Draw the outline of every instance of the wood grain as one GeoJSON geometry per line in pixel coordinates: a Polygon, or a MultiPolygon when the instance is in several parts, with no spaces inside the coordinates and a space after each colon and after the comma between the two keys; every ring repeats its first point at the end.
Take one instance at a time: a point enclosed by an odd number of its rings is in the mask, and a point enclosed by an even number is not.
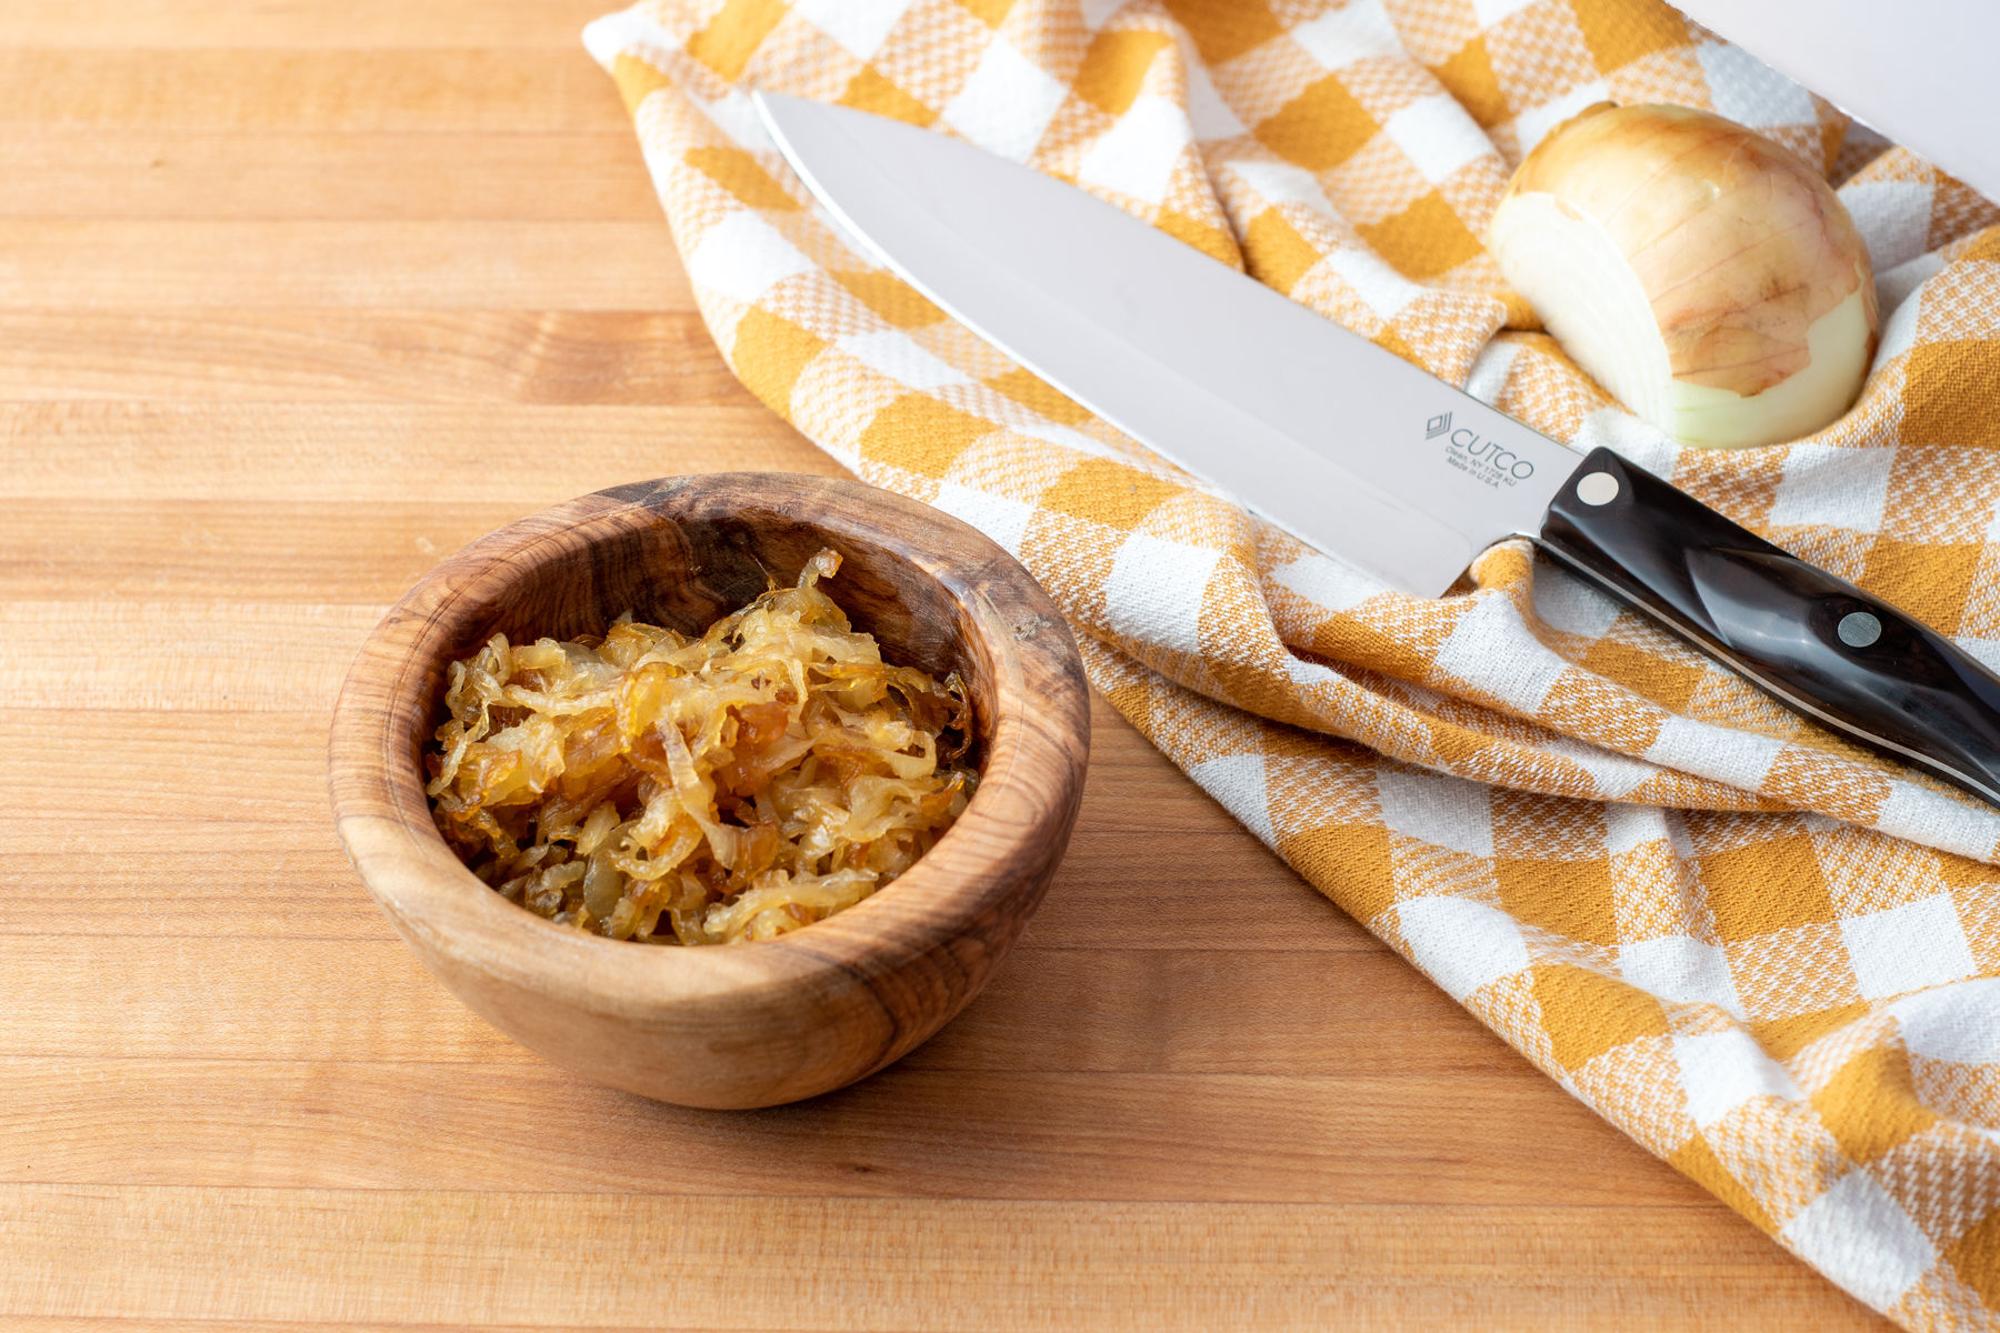
{"type": "MultiPolygon", "coordinates": [[[[40,1102],[39,1121],[64,1130],[62,1154],[0,1150],[0,1181],[150,1184],[225,1178],[246,1186],[590,1191],[607,1194],[780,1195],[805,1175],[818,1195],[1308,1203],[1533,1204],[1552,1172],[1579,1179],[1570,1204],[1640,1204],[1657,1196],[1653,1182],[1635,1171],[1593,1172],[1597,1152],[1568,1132],[1591,1114],[1581,1107],[1552,1121],[1538,1176],[1498,1164],[1515,1137],[1478,1114],[1515,1119],[1537,1096],[1525,1083],[1456,1108],[1431,1128],[1458,1141],[1392,1146],[1371,1127],[1391,1114],[1378,1105],[1382,1081],[1274,1076],[1075,1074],[912,1069],[898,1074],[895,1096],[836,1094],[800,1113],[777,1110],[690,1162],[636,1174],[628,1157],[604,1155],[601,1143],[696,1139],[714,1113],[691,1113],[601,1092],[546,1064],[493,1067],[441,1094],[431,1065],[389,1064],[20,1059],[0,1091],[40,1102]],[[109,1089],[142,1104],[181,1108],[163,1124],[134,1123],[102,1103],[109,1089]],[[266,1107],[249,1154],[232,1096],[266,1107]],[[593,1132],[550,1136],[532,1116],[537,1110],[593,1132]],[[413,1139],[432,1145],[419,1157],[384,1150],[413,1139]],[[1347,1125],[1364,1146],[1359,1152],[1341,1141],[1347,1125]],[[1248,1154],[1245,1140],[1271,1145],[1248,1154]]],[[[1415,1086],[1449,1103],[1457,1079],[1447,1075],[1415,1086]]]]}
{"type": "Polygon", "coordinates": [[[20,47],[59,47],[122,50],[209,48],[325,51],[352,48],[422,49],[478,47],[489,50],[538,49],[575,55],[580,27],[607,11],[601,0],[535,0],[501,9],[490,0],[427,0],[419,6],[404,0],[346,0],[335,8],[315,0],[262,0],[249,6],[238,0],[97,0],[87,8],[59,5],[19,5],[0,9],[0,43],[20,47]]]}
{"type": "MultiPolygon", "coordinates": [[[[607,78],[579,49],[526,49],[471,45],[447,48],[227,48],[168,49],[21,47],[0,50],[0,86],[23,89],[31,95],[0,102],[0,127],[201,132],[334,131],[425,133],[467,131],[503,134],[613,128],[604,120],[606,106],[617,104],[607,78]]],[[[466,43],[477,43],[482,23],[465,32],[466,43]]]]}
{"type": "Polygon", "coordinates": [[[1563,1208],[1525,1229],[1510,1211],[1491,1207],[1143,1204],[736,1196],[681,1198],[564,1193],[47,1186],[0,1186],[0,1239],[8,1248],[0,1301],[27,1316],[203,1319],[226,1307],[235,1318],[316,1326],[781,1327],[805,1320],[823,1327],[1122,1327],[1164,1316],[1185,1327],[1328,1327],[1348,1321],[1517,1326],[1865,1327],[1855,1307],[1825,1301],[1822,1281],[1795,1264],[1774,1270],[1743,1242],[1740,1225],[1707,1209],[1563,1208]],[[781,1281],[745,1282],[743,1254],[810,1253],[811,1261],[781,1281]],[[104,1249],[124,1258],[102,1273],[79,1272],[76,1253],[104,1249]],[[604,1256],[583,1281],[554,1278],[572,1254],[604,1256]],[[1634,1256],[1631,1236],[1641,1229],[1659,1238],[1657,1254],[1634,1256]]]}
{"type": "MultiPolygon", "coordinates": [[[[355,505],[334,518],[357,516],[364,506],[426,497],[444,513],[452,501],[507,505],[515,518],[532,507],[523,494],[556,497],[631,480],[663,459],[690,472],[728,466],[834,473],[835,465],[762,407],[435,406],[426,404],[222,404],[208,401],[0,403],[0,439],[7,451],[6,500],[36,502],[88,493],[95,504],[114,499],[286,501],[355,505]]],[[[210,567],[208,587],[225,595],[235,584],[210,567]]],[[[424,566],[400,572],[405,585],[424,566]]]]}
{"type": "Polygon", "coordinates": [[[658,221],[659,205],[627,131],[615,126],[612,131],[482,133],[205,133],[81,128],[0,139],[0,165],[8,184],[0,196],[0,216],[94,219],[514,220],[658,221]],[[93,188],[114,172],[120,181],[117,190],[93,188]]]}
{"type": "Polygon", "coordinates": [[[0,308],[43,307],[217,309],[298,306],[381,307],[421,302],[440,308],[687,309],[691,298],[665,226],[634,221],[185,220],[168,229],[135,219],[96,220],[13,218],[0,220],[0,308]],[[258,267],[244,266],[241,256],[252,247],[267,257],[258,267]]]}
{"type": "Polygon", "coordinates": [[[468,545],[421,578],[369,632],[341,686],[329,733],[328,782],[339,837],[364,885],[427,967],[476,1013],[550,1060],[599,1083],[685,1106],[727,1110],[780,1105],[827,1093],[888,1066],[928,1039],[982,990],[1042,900],[1075,826],[1088,761],[1089,693],[1077,647],[1054,602],[1018,562],[982,533],[942,511],[851,479],[750,472],[719,472],[628,483],[546,508],[468,545]],[[474,880],[438,830],[417,756],[432,740],[447,672],[498,634],[515,643],[598,634],[622,614],[698,635],[829,550],[837,552],[839,610],[894,663],[963,682],[977,788],[944,837],[884,889],[806,929],[745,948],[649,948],[547,925],[474,880]]]}
{"type": "Polygon", "coordinates": [[[0,4],[0,810],[0,1325],[30,1330],[882,1326],[1862,1327],[1867,1315],[1712,1200],[1591,1116],[1281,866],[1100,704],[1084,804],[1069,856],[1007,965],[961,1019],[899,1066],[820,1103],[743,1116],[674,1111],[577,1083],[478,1022],[429,978],[362,894],[331,833],[322,756],[332,691],[375,615],[440,558],[487,530],[568,496],[650,475],[737,467],[832,472],[827,460],[738,390],[703,337],[615,94],[574,40],[603,0],[99,1],[90,5],[0,4]]]}
{"type": "Polygon", "coordinates": [[[0,340],[19,350],[1,370],[0,401],[138,400],[179,397],[266,403],[426,403],[585,405],[752,405],[756,401],[714,354],[705,328],[694,311],[358,311],[323,308],[271,310],[246,319],[229,312],[0,311],[0,340]]]}

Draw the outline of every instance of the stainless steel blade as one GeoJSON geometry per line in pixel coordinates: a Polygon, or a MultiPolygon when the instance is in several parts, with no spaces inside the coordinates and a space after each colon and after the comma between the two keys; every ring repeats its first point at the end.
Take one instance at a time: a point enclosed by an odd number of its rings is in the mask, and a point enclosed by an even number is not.
{"type": "Polygon", "coordinates": [[[1440,595],[1483,548],[1511,533],[1534,533],[1550,500],[1581,461],[1578,455],[1284,296],[1068,184],[937,133],[856,111],[763,92],[757,105],[785,157],[832,215],[881,261],[978,334],[1122,431],[1307,542],[1416,596],[1440,595]]]}
{"type": "Polygon", "coordinates": [[[1900,0],[1892,7],[1867,0],[1671,0],[1685,13],[1792,79],[1995,200],[2000,202],[2000,136],[1993,131],[1993,53],[2000,48],[2000,6],[1970,0],[1900,0]]]}

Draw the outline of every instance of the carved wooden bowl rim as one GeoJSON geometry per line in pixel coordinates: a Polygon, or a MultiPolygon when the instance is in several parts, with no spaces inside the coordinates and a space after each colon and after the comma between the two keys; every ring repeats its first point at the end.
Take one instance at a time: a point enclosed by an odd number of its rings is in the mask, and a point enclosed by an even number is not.
{"type": "Polygon", "coordinates": [[[361,881],[412,945],[571,1008],[615,1014],[623,1021],[668,1017],[679,1005],[726,996],[747,1001],[777,989],[888,977],[904,959],[959,945],[998,925],[1003,951],[1046,888],[1046,846],[1062,844],[1080,801],[1088,742],[1088,691],[1076,647],[1053,602],[1011,555],[969,525],[915,501],[850,480],[774,473],[719,473],[657,479],[595,492],[530,515],[471,544],[429,572],[394,605],[365,641],[341,691],[328,741],[331,797],[340,837],[361,881]],[[973,695],[989,726],[978,787],[967,808],[934,848],[892,884],[836,916],[768,942],[687,949],[611,940],[556,925],[502,898],[461,864],[432,821],[416,756],[436,721],[438,681],[451,648],[541,561],[574,560],[634,523],[699,522],[717,496],[736,498],[735,516],[756,522],[758,510],[821,530],[834,548],[864,542],[924,572],[948,594],[990,665],[990,687],[973,695]]]}

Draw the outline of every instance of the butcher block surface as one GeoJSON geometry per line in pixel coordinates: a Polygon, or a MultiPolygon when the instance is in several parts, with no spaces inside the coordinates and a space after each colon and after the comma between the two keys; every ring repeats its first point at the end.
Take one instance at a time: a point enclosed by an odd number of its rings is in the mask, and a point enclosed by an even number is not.
{"type": "Polygon", "coordinates": [[[893,1069],[825,1099],[757,1114],[683,1111],[585,1085],[496,1035],[427,976],[363,893],[336,845],[325,793],[326,722],[348,660],[383,608],[438,559],[489,529],[576,493],[665,473],[746,468],[832,473],[832,464],[733,381],[702,329],[615,92],[576,39],[606,0],[101,0],[85,7],[6,0],[0,15],[0,934],[0,1321],[10,1328],[1144,1326],[1383,1324],[1843,1327],[1870,1317],[1698,1189],[1588,1113],[1283,866],[1099,701],[1086,802],[1067,861],[1014,956],[961,1020],[893,1069]]]}

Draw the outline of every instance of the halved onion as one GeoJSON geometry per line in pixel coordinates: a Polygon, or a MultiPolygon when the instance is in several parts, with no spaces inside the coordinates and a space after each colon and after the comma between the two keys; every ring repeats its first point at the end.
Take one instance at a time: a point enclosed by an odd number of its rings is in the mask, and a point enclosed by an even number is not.
{"type": "Polygon", "coordinates": [[[1777,144],[1719,116],[1682,107],[1601,103],[1553,130],[1519,165],[1490,226],[1489,247],[1508,282],[1530,303],[1568,353],[1631,411],[1686,444],[1738,448],[1792,439],[1824,427],[1852,405],[1865,376],[1878,332],[1876,301],[1869,255],[1846,210],[1821,176],[1777,144]]]}

